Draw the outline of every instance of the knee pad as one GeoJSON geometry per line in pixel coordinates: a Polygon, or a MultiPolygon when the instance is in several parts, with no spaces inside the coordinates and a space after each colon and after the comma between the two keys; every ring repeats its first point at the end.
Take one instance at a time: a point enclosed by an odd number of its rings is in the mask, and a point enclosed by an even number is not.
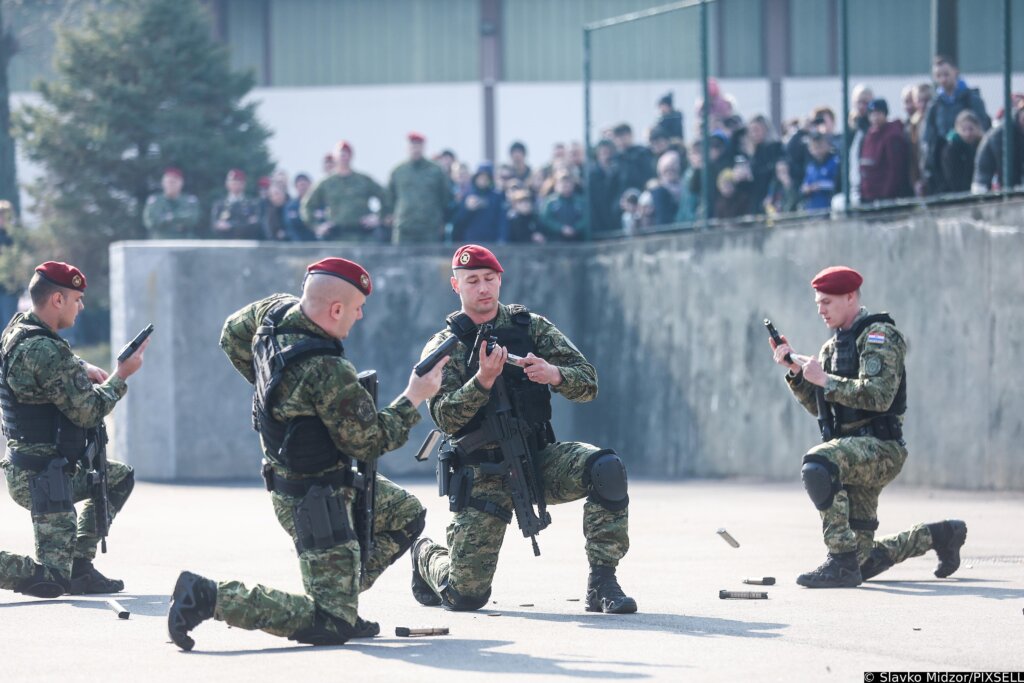
{"type": "Polygon", "coordinates": [[[831,507],[836,493],[840,491],[842,487],[838,474],[838,468],[828,460],[819,456],[809,455],[804,457],[801,478],[805,489],[812,502],[818,510],[825,510],[831,507]]]}
{"type": "Polygon", "coordinates": [[[313,626],[301,629],[290,635],[289,639],[300,643],[320,646],[331,645],[342,645],[354,635],[354,627],[343,620],[316,607],[313,626]]]}
{"type": "Polygon", "coordinates": [[[134,469],[129,466],[127,475],[119,482],[114,486],[110,487],[108,495],[113,508],[118,511],[121,509],[133,491],[135,483],[134,476],[134,469]]]}
{"type": "Polygon", "coordinates": [[[408,522],[405,526],[398,530],[392,530],[383,532],[389,536],[398,547],[389,560],[389,564],[394,563],[419,537],[422,533],[425,527],[425,521],[426,509],[421,509],[419,513],[408,522]]]}
{"type": "Polygon", "coordinates": [[[450,611],[472,611],[477,610],[486,605],[492,592],[489,587],[484,595],[475,597],[471,596],[465,596],[449,586],[447,586],[441,591],[442,605],[443,608],[450,611]]]}
{"type": "Polygon", "coordinates": [[[23,594],[46,599],[54,599],[68,592],[70,587],[70,582],[58,571],[36,564],[34,571],[32,576],[24,579],[15,587],[13,591],[23,594]]]}
{"type": "Polygon", "coordinates": [[[584,481],[589,491],[588,500],[596,503],[610,511],[619,511],[628,507],[627,478],[626,470],[623,462],[613,450],[606,449],[595,452],[588,458],[585,466],[584,481]]]}

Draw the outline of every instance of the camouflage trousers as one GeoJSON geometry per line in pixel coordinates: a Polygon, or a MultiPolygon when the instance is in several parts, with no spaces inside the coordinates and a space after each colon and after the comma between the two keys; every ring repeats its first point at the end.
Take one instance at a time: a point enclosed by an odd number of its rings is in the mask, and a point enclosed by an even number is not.
{"type": "MultiPolygon", "coordinates": [[[[447,548],[435,543],[423,544],[418,556],[418,571],[435,593],[451,604],[461,599],[482,605],[488,597],[507,526],[502,519],[471,506],[455,513],[447,529],[447,548]]],[[[538,454],[540,471],[545,498],[548,504],[558,504],[578,500],[588,495],[589,491],[584,481],[587,458],[600,449],[590,444],[575,442],[558,442],[549,445],[538,454]]],[[[583,529],[586,554],[590,564],[615,567],[628,550],[628,508],[612,512],[589,499],[584,505],[583,529]]],[[[474,467],[472,497],[512,510],[512,503],[506,477],[481,474],[478,467],[474,467]]]]}
{"type": "MultiPolygon", "coordinates": [[[[94,559],[99,540],[95,532],[95,509],[91,499],[86,469],[79,464],[69,476],[73,502],[85,502],[79,515],[75,511],[31,514],[35,539],[35,558],[0,551],[0,588],[13,589],[23,580],[32,576],[39,564],[51,572],[57,572],[66,580],[71,574],[72,563],[75,558],[94,559]]],[[[120,511],[130,495],[134,481],[132,467],[110,459],[108,463],[108,494],[112,519],[120,511]]],[[[18,505],[31,511],[30,479],[37,473],[14,465],[8,460],[3,460],[0,465],[4,469],[9,493],[18,505]]]]}
{"type": "Polygon", "coordinates": [[[883,548],[894,564],[923,554],[933,547],[930,531],[924,524],[919,524],[908,530],[876,539],[878,501],[882,489],[897,477],[908,455],[906,447],[901,441],[881,440],[871,437],[844,437],[826,442],[811,449],[807,455],[823,458],[837,467],[842,488],[835,494],[832,506],[820,512],[825,544],[831,554],[857,550],[859,562],[863,563],[874,548],[883,548]]]}
{"type": "MultiPolygon", "coordinates": [[[[416,497],[379,474],[376,481],[374,537],[376,546],[368,559],[365,573],[360,576],[360,547],[357,541],[351,540],[325,550],[317,549],[306,550],[298,556],[305,594],[294,594],[257,584],[250,589],[238,581],[219,582],[214,617],[231,625],[249,630],[261,630],[284,638],[312,626],[317,608],[352,625],[356,623],[359,592],[369,589],[380,575],[405,552],[422,530],[425,510],[416,497]]],[[[293,509],[302,499],[274,492],[272,496],[274,509],[279,522],[294,543],[297,539],[293,509]]],[[[350,528],[354,528],[353,517],[354,488],[338,488],[333,495],[342,499],[350,528]]]]}

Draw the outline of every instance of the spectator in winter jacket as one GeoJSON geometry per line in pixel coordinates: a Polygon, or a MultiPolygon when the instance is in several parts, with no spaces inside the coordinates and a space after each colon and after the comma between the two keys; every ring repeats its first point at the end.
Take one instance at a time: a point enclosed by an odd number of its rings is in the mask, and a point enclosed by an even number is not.
{"type": "Polygon", "coordinates": [[[956,118],[960,112],[969,109],[977,115],[985,132],[990,128],[991,122],[985,110],[985,105],[977,88],[969,88],[959,76],[958,69],[951,59],[940,55],[933,60],[933,75],[936,85],[935,94],[926,115],[921,142],[921,155],[924,160],[924,181],[928,193],[940,192],[945,184],[941,177],[941,148],[947,136],[953,129],[956,118]]]}
{"type": "Polygon", "coordinates": [[[864,136],[860,152],[860,197],[862,202],[868,202],[910,196],[908,156],[909,150],[902,123],[898,121],[888,121],[888,107],[885,99],[875,99],[870,104],[868,110],[870,127],[864,136]]]}
{"type": "Polygon", "coordinates": [[[508,238],[509,243],[545,243],[545,239],[542,225],[536,214],[532,194],[526,187],[511,191],[509,195],[509,209],[507,214],[508,238]]]}
{"type": "Polygon", "coordinates": [[[992,189],[1007,189],[1016,187],[1021,184],[1024,167],[1024,107],[1018,106],[1014,113],[1013,140],[1014,153],[1009,182],[1003,180],[1003,154],[1005,126],[995,126],[986,133],[980,144],[975,160],[975,167],[971,190],[974,194],[985,193],[992,189]]]}
{"type": "Polygon", "coordinates": [[[681,192],[681,162],[678,154],[674,151],[669,151],[662,155],[658,162],[658,183],[650,192],[654,207],[654,225],[665,225],[674,223],[678,212],[681,192]]]}
{"type": "Polygon", "coordinates": [[[471,189],[457,208],[452,222],[453,226],[452,240],[461,243],[480,243],[504,241],[507,237],[506,214],[503,195],[495,190],[491,166],[481,166],[473,176],[471,189]]]}
{"type": "Polygon", "coordinates": [[[587,175],[587,196],[589,204],[593,234],[616,233],[621,230],[619,199],[621,194],[620,177],[613,163],[615,148],[611,141],[603,139],[596,145],[594,154],[595,160],[589,165],[587,175]]]}
{"type": "Polygon", "coordinates": [[[941,166],[945,192],[966,192],[970,190],[974,172],[974,163],[977,150],[983,134],[981,122],[972,110],[963,110],[957,117],[954,128],[948,136],[941,154],[941,166]]]}
{"type": "Polygon", "coordinates": [[[632,128],[625,122],[613,128],[613,141],[618,153],[614,162],[620,174],[620,187],[643,189],[649,179],[655,176],[654,160],[650,150],[645,147],[633,144],[633,135],[632,128]]]}
{"type": "Polygon", "coordinates": [[[803,183],[800,189],[802,198],[801,207],[805,210],[821,210],[830,208],[832,198],[841,188],[840,175],[841,171],[839,155],[833,148],[829,138],[821,132],[815,131],[808,136],[808,144],[810,159],[805,170],[803,183]]]}
{"type": "Polygon", "coordinates": [[[549,197],[544,206],[543,216],[542,220],[549,240],[556,241],[584,241],[588,235],[588,226],[586,221],[585,200],[576,193],[576,183],[572,174],[566,171],[561,171],[556,175],[555,194],[549,197]]]}

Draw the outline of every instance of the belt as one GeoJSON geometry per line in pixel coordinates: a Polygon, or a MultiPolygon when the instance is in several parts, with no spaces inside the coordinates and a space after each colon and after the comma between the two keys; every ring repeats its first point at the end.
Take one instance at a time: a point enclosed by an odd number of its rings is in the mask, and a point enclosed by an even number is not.
{"type": "MultiPolygon", "coordinates": [[[[17,467],[35,472],[40,472],[48,468],[51,462],[56,459],[63,459],[63,456],[57,454],[49,456],[27,454],[16,450],[10,450],[9,455],[9,460],[17,467]]],[[[74,464],[69,463],[64,469],[69,472],[74,469],[74,464]]]]}
{"type": "Polygon", "coordinates": [[[364,490],[366,486],[365,476],[350,469],[337,470],[321,476],[301,479],[287,479],[275,473],[268,463],[263,469],[263,477],[268,491],[273,491],[295,497],[304,497],[312,486],[327,486],[333,489],[347,487],[364,490]]]}

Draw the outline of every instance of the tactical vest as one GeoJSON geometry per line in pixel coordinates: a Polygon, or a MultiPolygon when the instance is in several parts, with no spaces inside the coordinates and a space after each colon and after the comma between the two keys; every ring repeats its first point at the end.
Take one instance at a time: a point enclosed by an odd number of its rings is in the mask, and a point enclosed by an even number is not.
{"type": "MultiPolygon", "coordinates": [[[[548,434],[548,440],[554,440],[550,430],[551,408],[551,393],[548,386],[530,381],[522,368],[507,363],[501,372],[512,404],[513,415],[529,424],[536,434],[548,434]]],[[[498,344],[506,348],[510,354],[524,357],[529,353],[536,353],[536,348],[530,333],[531,317],[528,309],[521,305],[510,305],[509,310],[512,321],[510,326],[495,328],[493,332],[498,344]]],[[[469,324],[468,316],[458,313],[448,316],[449,329],[456,334],[467,350],[467,372],[476,373],[478,363],[474,362],[473,367],[468,367],[468,359],[472,356],[477,327],[469,324]]],[[[473,417],[455,436],[463,436],[480,428],[483,422],[484,414],[488,404],[473,417]]]]}
{"type": "Polygon", "coordinates": [[[84,454],[90,430],[77,426],[52,403],[32,404],[19,401],[10,387],[8,380],[10,358],[19,344],[33,337],[45,336],[64,344],[63,339],[45,326],[24,322],[18,332],[12,335],[0,350],[0,410],[3,420],[3,434],[10,439],[16,439],[22,444],[51,444],[55,446],[59,455],[73,462],[84,454]]]}
{"type": "Polygon", "coordinates": [[[254,429],[260,433],[271,461],[296,473],[313,474],[340,464],[351,464],[349,457],[337,449],[324,423],[317,416],[298,416],[283,423],[272,416],[272,399],[286,369],[311,357],[324,355],[344,357],[344,351],[340,341],[325,339],[305,329],[279,326],[292,303],[285,300],[271,308],[261,322],[252,339],[253,367],[256,378],[252,412],[254,429]],[[302,340],[284,347],[280,344],[279,335],[302,335],[302,340]]]}
{"type": "MultiPolygon", "coordinates": [[[[859,374],[859,354],[857,348],[857,339],[869,325],[876,323],[884,323],[895,325],[894,320],[885,312],[863,317],[848,330],[838,330],[835,335],[834,352],[831,362],[833,374],[849,378],[857,378],[859,374]]],[[[883,416],[902,416],[906,411],[906,371],[904,367],[900,380],[899,388],[891,405],[884,411],[873,411],[853,408],[832,402],[837,430],[840,434],[843,426],[883,416]]]]}

